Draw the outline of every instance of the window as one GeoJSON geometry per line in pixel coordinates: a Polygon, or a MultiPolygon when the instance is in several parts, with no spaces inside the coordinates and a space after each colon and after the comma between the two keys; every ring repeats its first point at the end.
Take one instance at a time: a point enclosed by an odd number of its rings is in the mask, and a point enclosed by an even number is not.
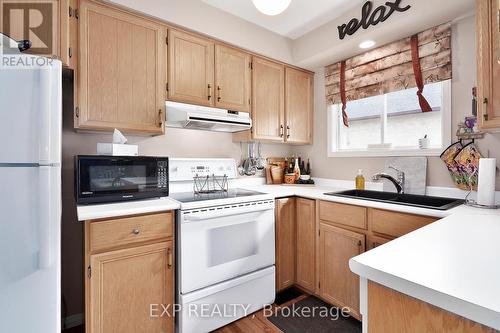
{"type": "Polygon", "coordinates": [[[349,117],[349,127],[345,127],[342,122],[341,105],[334,105],[329,108],[329,136],[329,156],[333,157],[338,156],[437,156],[449,145],[451,138],[451,85],[449,80],[426,85],[423,93],[432,108],[431,112],[423,113],[420,108],[416,94],[417,88],[398,91],[354,101],[347,103],[347,113],[349,117]],[[420,150],[418,140],[427,135],[429,142],[429,148],[420,150]]]}

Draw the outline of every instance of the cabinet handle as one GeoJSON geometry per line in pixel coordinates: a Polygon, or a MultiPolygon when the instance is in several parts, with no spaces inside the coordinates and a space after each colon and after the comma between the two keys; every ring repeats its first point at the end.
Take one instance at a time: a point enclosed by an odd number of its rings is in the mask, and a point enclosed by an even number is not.
{"type": "Polygon", "coordinates": [[[287,124],[286,128],[287,130],[287,139],[290,138],[290,128],[287,124]]]}
{"type": "Polygon", "coordinates": [[[140,230],[136,228],[137,229],[133,229],[132,233],[135,235],[139,235],[140,234],[140,230]]]}
{"type": "Polygon", "coordinates": [[[211,95],[211,88],[212,90],[211,84],[208,84],[208,100],[210,101],[212,96],[211,95]]]}
{"type": "Polygon", "coordinates": [[[217,95],[218,93],[217,101],[220,102],[222,98],[221,97],[221,92],[222,88],[221,90],[220,86],[217,86],[217,95]]]}
{"type": "Polygon", "coordinates": [[[168,248],[167,251],[167,268],[170,269],[172,268],[172,252],[170,248],[168,248]]]}
{"type": "Polygon", "coordinates": [[[283,134],[284,129],[283,125],[280,125],[280,137],[283,137],[284,136],[284,132],[283,134]]]}
{"type": "Polygon", "coordinates": [[[483,100],[484,109],[482,110],[484,110],[483,117],[484,121],[488,121],[488,111],[487,107],[488,103],[488,98],[485,97],[483,100]]]}
{"type": "Polygon", "coordinates": [[[372,245],[372,249],[378,247],[380,244],[376,242],[373,242],[372,245]]]}
{"type": "Polygon", "coordinates": [[[358,242],[358,246],[360,249],[362,245],[362,241],[360,239],[358,242]]]}
{"type": "Polygon", "coordinates": [[[161,107],[158,111],[159,115],[159,119],[158,126],[161,127],[163,123],[163,121],[162,117],[163,111],[161,107]]]}

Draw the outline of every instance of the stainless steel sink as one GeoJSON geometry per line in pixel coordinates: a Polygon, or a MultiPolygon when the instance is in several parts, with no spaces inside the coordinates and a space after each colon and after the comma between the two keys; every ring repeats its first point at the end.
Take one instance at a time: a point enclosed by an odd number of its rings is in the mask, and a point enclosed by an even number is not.
{"type": "Polygon", "coordinates": [[[410,206],[440,210],[446,210],[455,207],[464,203],[464,201],[459,199],[409,194],[401,194],[388,192],[361,190],[345,190],[347,191],[324,193],[327,195],[351,198],[359,199],[389,203],[410,206]]]}

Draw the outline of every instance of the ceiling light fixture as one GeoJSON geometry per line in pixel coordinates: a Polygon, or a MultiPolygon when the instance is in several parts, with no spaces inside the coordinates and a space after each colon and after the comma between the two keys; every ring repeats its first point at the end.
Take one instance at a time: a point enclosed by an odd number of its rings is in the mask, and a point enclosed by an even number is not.
{"type": "Polygon", "coordinates": [[[360,48],[365,49],[373,47],[376,43],[375,42],[371,40],[366,40],[368,41],[364,41],[361,43],[359,45],[360,48]]]}
{"type": "Polygon", "coordinates": [[[286,10],[290,4],[292,0],[252,0],[253,3],[256,8],[262,13],[266,15],[272,16],[280,14],[286,10]]]}

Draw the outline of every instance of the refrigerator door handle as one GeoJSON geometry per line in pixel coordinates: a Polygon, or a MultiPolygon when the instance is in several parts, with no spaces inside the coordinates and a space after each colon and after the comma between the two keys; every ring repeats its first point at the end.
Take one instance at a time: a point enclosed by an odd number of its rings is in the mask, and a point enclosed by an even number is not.
{"type": "Polygon", "coordinates": [[[51,100],[52,94],[51,90],[52,84],[52,77],[50,69],[45,67],[40,69],[40,83],[39,87],[40,91],[40,108],[39,113],[40,117],[39,122],[40,126],[39,147],[39,160],[41,164],[50,162],[51,156],[50,148],[51,128],[51,100]]]}
{"type": "Polygon", "coordinates": [[[39,235],[39,248],[38,265],[39,269],[48,269],[52,264],[51,235],[51,211],[52,213],[51,199],[56,199],[51,197],[52,192],[51,187],[51,167],[45,166],[41,166],[39,169],[39,199],[38,197],[39,208],[38,206],[40,228],[39,235]]]}

